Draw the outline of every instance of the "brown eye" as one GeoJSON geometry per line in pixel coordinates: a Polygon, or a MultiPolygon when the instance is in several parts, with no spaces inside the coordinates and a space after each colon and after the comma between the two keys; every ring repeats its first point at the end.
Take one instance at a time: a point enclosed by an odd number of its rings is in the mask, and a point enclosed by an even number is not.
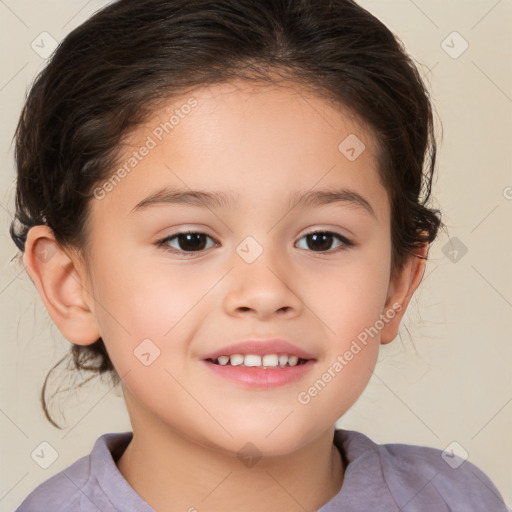
{"type": "Polygon", "coordinates": [[[300,247],[317,252],[327,252],[329,251],[334,252],[335,249],[352,246],[352,243],[348,239],[341,235],[331,232],[317,231],[319,232],[310,233],[301,238],[301,240],[306,240],[305,247],[300,247]],[[332,245],[337,242],[339,244],[333,248],[332,245]]]}
{"type": "Polygon", "coordinates": [[[173,252],[184,253],[199,252],[216,245],[215,243],[207,247],[208,239],[212,240],[212,238],[204,233],[196,232],[184,232],[182,233],[177,233],[167,237],[157,243],[159,246],[163,246],[164,249],[173,252]]]}

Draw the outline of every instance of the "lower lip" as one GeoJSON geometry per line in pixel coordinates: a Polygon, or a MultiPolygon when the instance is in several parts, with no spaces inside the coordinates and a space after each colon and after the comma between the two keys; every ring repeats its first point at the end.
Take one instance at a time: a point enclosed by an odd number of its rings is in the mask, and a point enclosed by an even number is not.
{"type": "Polygon", "coordinates": [[[265,389],[278,387],[298,381],[302,378],[310,371],[314,364],[315,360],[308,360],[306,363],[292,367],[288,366],[281,368],[271,368],[263,369],[263,368],[215,364],[208,361],[202,361],[217,375],[236,383],[247,387],[265,389]]]}

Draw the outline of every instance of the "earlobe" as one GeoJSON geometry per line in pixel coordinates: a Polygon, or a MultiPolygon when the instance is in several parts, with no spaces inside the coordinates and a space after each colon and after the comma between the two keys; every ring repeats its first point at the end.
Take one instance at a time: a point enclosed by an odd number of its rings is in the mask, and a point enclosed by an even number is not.
{"type": "Polygon", "coordinates": [[[76,261],[58,244],[52,231],[48,226],[40,225],[31,228],[27,235],[23,257],[23,263],[31,279],[34,283],[50,316],[61,333],[66,339],[75,344],[86,345],[94,343],[100,336],[95,317],[90,307],[92,299],[86,300],[88,293],[84,288],[82,280],[86,277],[78,271],[76,261]]]}
{"type": "Polygon", "coordinates": [[[394,340],[397,335],[401,320],[415,291],[421,282],[425,271],[426,263],[428,252],[428,244],[426,241],[420,248],[415,250],[413,254],[408,259],[399,273],[391,277],[388,291],[388,295],[383,314],[390,318],[381,331],[381,344],[386,344],[394,340]]]}

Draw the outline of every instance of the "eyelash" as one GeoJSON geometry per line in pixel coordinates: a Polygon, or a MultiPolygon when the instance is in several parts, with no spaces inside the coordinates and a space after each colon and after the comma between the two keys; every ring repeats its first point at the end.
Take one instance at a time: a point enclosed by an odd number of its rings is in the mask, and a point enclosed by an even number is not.
{"type": "MultiPolygon", "coordinates": [[[[156,242],[155,245],[167,252],[183,255],[186,257],[192,257],[196,254],[200,254],[208,249],[204,249],[197,251],[187,251],[171,248],[167,245],[170,241],[183,235],[191,234],[204,235],[213,240],[213,238],[205,233],[189,230],[191,231],[186,231],[178,232],[172,235],[170,235],[156,242]]],[[[342,245],[332,250],[324,251],[315,251],[311,250],[310,252],[316,252],[322,254],[332,254],[349,248],[354,246],[354,243],[341,234],[335,232],[318,230],[319,231],[314,231],[304,234],[299,240],[311,235],[320,234],[324,234],[331,235],[343,244],[342,245]]]]}

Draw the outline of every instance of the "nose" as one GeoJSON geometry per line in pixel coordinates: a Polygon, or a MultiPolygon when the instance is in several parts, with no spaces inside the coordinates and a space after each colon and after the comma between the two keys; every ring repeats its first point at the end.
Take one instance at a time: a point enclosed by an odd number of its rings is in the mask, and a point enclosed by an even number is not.
{"type": "Polygon", "coordinates": [[[297,284],[298,279],[293,279],[293,272],[290,266],[284,260],[282,255],[276,254],[272,257],[269,251],[265,251],[256,261],[249,263],[237,257],[234,270],[230,272],[229,287],[224,300],[224,306],[227,313],[233,316],[245,316],[250,315],[261,320],[268,319],[277,314],[280,318],[293,318],[301,313],[303,304],[294,288],[292,280],[297,284]]]}

